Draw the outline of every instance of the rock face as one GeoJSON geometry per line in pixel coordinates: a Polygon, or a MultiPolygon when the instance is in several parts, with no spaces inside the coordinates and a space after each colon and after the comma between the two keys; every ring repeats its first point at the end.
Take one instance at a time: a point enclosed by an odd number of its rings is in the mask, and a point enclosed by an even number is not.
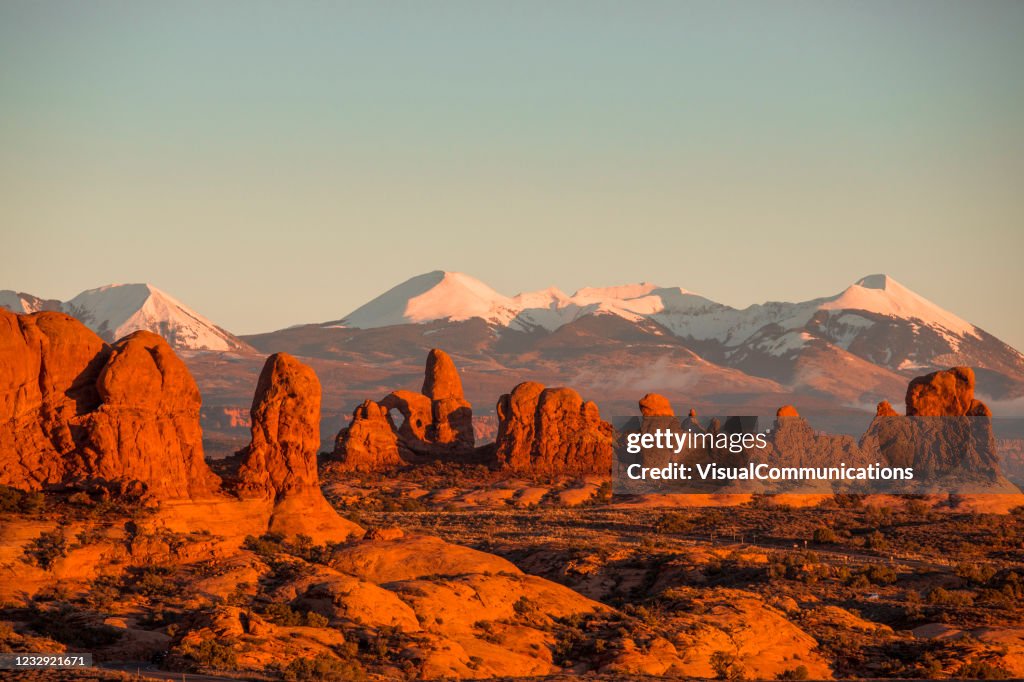
{"type": "Polygon", "coordinates": [[[973,370],[968,367],[954,367],[948,370],[939,371],[911,380],[906,395],[906,415],[911,416],[992,416],[989,408],[980,401],[974,398],[975,378],[973,370]]]}
{"type": "Polygon", "coordinates": [[[285,353],[277,353],[268,358],[260,375],[251,409],[251,426],[252,440],[239,475],[243,487],[249,490],[268,493],[277,499],[292,492],[318,486],[316,455],[319,448],[319,419],[321,396],[320,383],[312,369],[285,353]]]}
{"type": "Polygon", "coordinates": [[[252,438],[239,471],[239,492],[245,497],[266,497],[274,503],[268,530],[288,534],[305,534],[315,539],[344,537],[350,534],[362,534],[362,529],[338,516],[324,498],[320,489],[317,462],[321,393],[320,383],[314,371],[288,354],[279,353],[268,357],[259,379],[251,410],[252,438]]]}
{"type": "Polygon", "coordinates": [[[592,473],[606,474],[611,470],[613,434],[612,426],[601,419],[596,404],[583,400],[574,390],[567,388],[546,388],[534,382],[526,382],[516,386],[511,393],[501,396],[497,404],[499,427],[496,445],[496,454],[499,464],[506,469],[544,475],[576,475],[592,473]]]}
{"type": "Polygon", "coordinates": [[[660,394],[652,393],[647,393],[639,402],[640,411],[643,417],[669,417],[674,416],[674,411],[669,400],[660,394]]]}
{"type": "Polygon", "coordinates": [[[97,336],[83,325],[69,316],[52,312],[18,316],[0,308],[0,484],[25,489],[39,489],[45,485],[64,481],[68,463],[64,456],[77,448],[84,435],[80,427],[87,413],[97,408],[100,402],[95,380],[110,354],[110,348],[97,336]]]}
{"type": "Polygon", "coordinates": [[[173,499],[205,497],[215,494],[221,481],[205,464],[199,418],[201,398],[192,376],[164,339],[150,332],[138,331],[115,343],[108,361],[98,376],[96,387],[101,403],[85,422],[89,436],[77,453],[72,474],[81,479],[93,478],[102,481],[138,481],[145,485],[146,492],[160,499],[173,499]]]}
{"type": "Polygon", "coordinates": [[[381,471],[400,466],[403,462],[399,454],[398,437],[389,418],[387,409],[374,401],[366,400],[354,410],[352,421],[348,427],[342,429],[337,437],[333,456],[340,460],[343,469],[357,471],[381,471]]]}
{"type": "Polygon", "coordinates": [[[130,492],[158,499],[180,499],[213,495],[220,481],[205,465],[199,421],[200,396],[190,373],[162,338],[147,332],[132,333],[111,347],[73,318],[53,311],[19,316],[0,310],[0,463],[0,483],[26,489],[39,489],[48,485],[102,486],[118,492],[130,492]]]}
{"type": "Polygon", "coordinates": [[[473,453],[475,442],[471,404],[465,400],[460,378],[452,360],[444,351],[434,349],[428,354],[422,393],[405,390],[393,391],[379,402],[384,418],[397,437],[398,459],[392,454],[390,439],[386,437],[376,416],[368,413],[368,417],[360,418],[361,406],[357,409],[353,423],[339,434],[336,442],[335,455],[344,462],[353,462],[353,468],[371,469],[390,466],[401,463],[402,459],[460,459],[473,453]],[[395,428],[391,412],[396,410],[401,416],[401,423],[395,428]],[[385,448],[378,452],[365,451],[370,447],[385,448]]]}

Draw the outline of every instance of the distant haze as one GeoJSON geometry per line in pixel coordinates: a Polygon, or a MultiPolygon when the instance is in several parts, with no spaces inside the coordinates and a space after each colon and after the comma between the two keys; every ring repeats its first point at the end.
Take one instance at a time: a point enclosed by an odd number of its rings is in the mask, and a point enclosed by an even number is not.
{"type": "Polygon", "coordinates": [[[1024,3],[904,2],[899,3],[779,2],[264,3],[226,1],[214,3],[0,3],[0,224],[3,252],[0,286],[61,300],[111,282],[151,282],[236,334],[260,332],[300,323],[337,319],[410,276],[437,269],[470,273],[507,295],[554,286],[566,290],[643,281],[681,287],[733,306],[835,293],[867,273],[885,272],[937,304],[1021,349],[1024,234],[1024,3]]]}

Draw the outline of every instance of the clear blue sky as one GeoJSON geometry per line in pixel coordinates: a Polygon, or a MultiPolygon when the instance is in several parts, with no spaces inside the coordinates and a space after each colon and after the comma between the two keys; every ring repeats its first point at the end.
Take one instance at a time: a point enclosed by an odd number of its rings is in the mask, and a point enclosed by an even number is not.
{"type": "Polygon", "coordinates": [[[0,286],[60,299],[109,282],[151,281],[234,332],[247,333],[336,318],[401,280],[435,268],[468,272],[507,294],[554,285],[564,289],[645,280],[687,288],[732,305],[833,294],[864,274],[883,272],[1023,349],[1024,317],[1019,314],[1024,282],[1024,2],[372,2],[5,2],[0,5],[0,226],[4,255],[0,286]]]}

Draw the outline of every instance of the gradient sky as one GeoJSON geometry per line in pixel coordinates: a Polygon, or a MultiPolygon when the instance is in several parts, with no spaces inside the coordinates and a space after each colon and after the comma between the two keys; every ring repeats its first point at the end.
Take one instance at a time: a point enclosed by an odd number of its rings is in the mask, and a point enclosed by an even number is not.
{"type": "Polygon", "coordinates": [[[1022,349],[1024,274],[1024,2],[372,2],[9,2],[0,3],[0,286],[60,299],[109,282],[150,281],[238,334],[338,318],[399,281],[436,268],[468,272],[507,294],[554,285],[565,290],[644,280],[684,287],[731,305],[832,295],[863,275],[881,271],[1022,349]]]}

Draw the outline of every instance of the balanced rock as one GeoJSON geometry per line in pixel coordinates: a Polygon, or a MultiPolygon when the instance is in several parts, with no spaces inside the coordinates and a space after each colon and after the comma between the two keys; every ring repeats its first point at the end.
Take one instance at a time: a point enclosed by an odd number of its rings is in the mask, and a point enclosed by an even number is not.
{"type": "Polygon", "coordinates": [[[937,371],[927,375],[913,379],[909,384],[906,396],[906,415],[911,416],[991,416],[991,412],[985,404],[974,398],[975,376],[971,368],[958,366],[947,370],[937,371]]]}
{"type": "Polygon", "coordinates": [[[660,394],[652,393],[647,393],[639,402],[640,411],[643,417],[669,417],[674,416],[674,412],[669,400],[660,394]]]}
{"type": "Polygon", "coordinates": [[[583,400],[577,392],[568,388],[546,388],[534,382],[526,382],[515,387],[511,393],[501,396],[498,402],[499,429],[496,444],[496,457],[503,468],[537,474],[554,475],[606,474],[611,470],[613,431],[611,425],[601,419],[596,403],[583,400]]]}
{"type": "Polygon", "coordinates": [[[339,432],[335,444],[334,457],[340,460],[342,469],[358,471],[381,471],[400,466],[403,462],[399,454],[398,437],[389,418],[387,409],[373,401],[366,400],[355,409],[351,423],[339,432]]]}
{"type": "Polygon", "coordinates": [[[362,535],[362,529],[337,515],[324,498],[319,486],[317,463],[321,394],[320,382],[312,369],[286,353],[277,353],[268,358],[261,373],[251,408],[252,438],[239,471],[239,492],[245,497],[261,497],[269,499],[274,504],[269,524],[269,531],[290,534],[305,534],[317,541],[328,539],[338,540],[353,535],[362,535]]]}

